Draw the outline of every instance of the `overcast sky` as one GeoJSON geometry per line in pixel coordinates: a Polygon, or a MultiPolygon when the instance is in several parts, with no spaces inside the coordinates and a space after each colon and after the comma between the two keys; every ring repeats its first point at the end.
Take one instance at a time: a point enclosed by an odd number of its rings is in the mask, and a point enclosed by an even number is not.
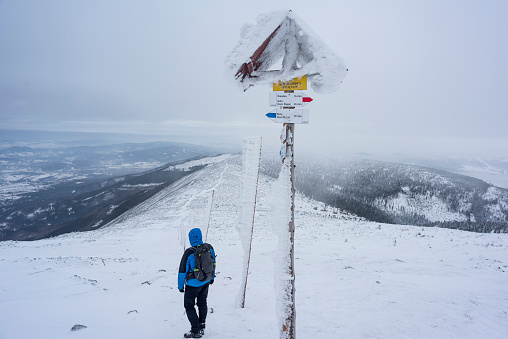
{"type": "Polygon", "coordinates": [[[267,119],[269,86],[255,87],[243,93],[224,76],[224,60],[237,43],[242,25],[253,21],[261,13],[290,8],[346,62],[349,72],[338,91],[327,95],[306,91],[315,100],[305,108],[310,108],[310,125],[296,125],[296,145],[301,148],[353,152],[437,152],[508,155],[508,1],[433,0],[365,1],[136,1],[0,0],[0,129],[33,129],[75,131],[90,131],[169,135],[203,135],[235,143],[248,135],[261,135],[264,142],[278,142],[281,126],[267,119]]]}

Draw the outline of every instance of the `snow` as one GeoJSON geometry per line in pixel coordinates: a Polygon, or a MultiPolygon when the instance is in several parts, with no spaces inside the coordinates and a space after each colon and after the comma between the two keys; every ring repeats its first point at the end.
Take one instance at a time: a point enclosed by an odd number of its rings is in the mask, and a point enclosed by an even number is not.
{"type": "Polygon", "coordinates": [[[101,225],[103,221],[102,219],[100,220],[93,225],[92,224],[92,228],[95,228],[101,225]]]}
{"type": "Polygon", "coordinates": [[[489,187],[486,192],[483,196],[484,199],[489,200],[493,202],[493,204],[488,206],[489,210],[489,214],[493,220],[498,220],[504,216],[503,210],[508,210],[508,199],[505,198],[503,194],[502,189],[495,187],[489,187]]]}
{"type": "Polygon", "coordinates": [[[380,209],[391,213],[400,214],[418,214],[423,215],[430,221],[467,221],[467,217],[463,213],[450,211],[450,210],[446,203],[435,196],[416,194],[408,194],[407,190],[406,193],[400,193],[393,197],[388,198],[376,199],[375,203],[380,209]]]}
{"type": "Polygon", "coordinates": [[[278,323],[281,328],[291,314],[291,282],[293,278],[290,271],[291,259],[289,255],[291,248],[291,241],[289,227],[292,215],[291,210],[291,194],[290,167],[285,164],[281,168],[278,178],[272,186],[272,190],[270,199],[271,203],[271,213],[274,233],[277,235],[278,242],[277,249],[274,253],[275,273],[276,308],[278,323]]]}
{"type": "Polygon", "coordinates": [[[20,183],[16,182],[12,183],[7,182],[8,178],[2,182],[2,184],[0,187],[0,201],[7,200],[16,200],[20,198],[18,195],[26,193],[37,192],[35,191],[41,190],[48,187],[47,185],[37,184],[30,182],[26,182],[20,183]]]}
{"type": "Polygon", "coordinates": [[[265,85],[280,81],[286,81],[309,74],[312,89],[318,93],[332,93],[336,91],[342,82],[347,72],[344,62],[292,11],[274,11],[257,16],[255,24],[245,24],[241,30],[240,39],[235,47],[226,59],[226,76],[230,79],[234,79],[237,86],[244,91],[254,85],[265,85]],[[263,53],[262,64],[259,69],[255,70],[252,75],[245,78],[237,78],[237,73],[242,65],[251,63],[251,58],[257,50],[280,24],[280,27],[275,34],[263,53]],[[281,70],[275,70],[269,69],[279,63],[282,58],[281,70]]]}
{"type": "MultiPolygon", "coordinates": [[[[0,242],[0,338],[90,338],[99,339],[180,338],[190,328],[183,308],[183,295],[177,291],[177,270],[183,250],[179,233],[196,226],[205,229],[210,217],[208,240],[216,249],[219,273],[209,292],[209,313],[205,337],[212,339],[237,338],[240,332],[244,339],[279,338],[280,330],[277,315],[275,280],[280,276],[273,258],[279,255],[276,223],[281,220],[272,211],[272,186],[282,185],[267,176],[260,176],[246,304],[245,309],[237,308],[236,293],[241,287],[244,252],[236,226],[239,219],[243,172],[240,156],[232,156],[185,177],[104,227],[90,232],[75,233],[33,242],[0,242]],[[212,190],[215,194],[211,214],[208,208],[212,190]],[[70,331],[75,324],[87,326],[79,331],[70,331]]],[[[508,234],[481,234],[447,229],[373,223],[330,208],[297,194],[295,215],[296,335],[301,338],[505,338],[508,331],[508,234]]]]}
{"type": "Polygon", "coordinates": [[[201,159],[190,161],[188,161],[182,164],[167,167],[164,171],[169,171],[178,170],[189,171],[192,167],[203,166],[221,162],[231,157],[231,154],[225,154],[214,157],[206,157],[201,159]]]}
{"type": "MultiPolygon", "coordinates": [[[[108,209],[107,215],[109,215],[120,205],[111,205],[109,211],[108,209]]],[[[71,212],[71,208],[70,207],[69,212],[71,212]]],[[[101,221],[102,223],[102,220],[101,221]]]]}

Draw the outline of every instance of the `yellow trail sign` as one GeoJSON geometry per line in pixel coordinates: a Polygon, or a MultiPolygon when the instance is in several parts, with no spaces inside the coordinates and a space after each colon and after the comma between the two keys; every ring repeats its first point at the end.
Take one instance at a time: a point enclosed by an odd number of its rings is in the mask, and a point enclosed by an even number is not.
{"type": "Polygon", "coordinates": [[[294,78],[293,80],[287,81],[278,81],[277,83],[273,83],[273,91],[281,91],[302,90],[307,90],[307,77],[306,75],[300,78],[294,78]]]}

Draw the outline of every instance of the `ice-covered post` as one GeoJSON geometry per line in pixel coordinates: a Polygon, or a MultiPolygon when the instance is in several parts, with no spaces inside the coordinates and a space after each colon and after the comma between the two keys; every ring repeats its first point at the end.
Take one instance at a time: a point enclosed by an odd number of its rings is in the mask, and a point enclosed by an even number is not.
{"type": "Polygon", "coordinates": [[[240,219],[238,223],[238,229],[244,250],[244,267],[242,277],[242,287],[237,298],[238,306],[244,309],[249,270],[253,236],[257,198],[259,178],[261,154],[262,138],[258,137],[249,137],[244,139],[243,158],[242,166],[243,168],[242,188],[240,212],[240,219]]]}
{"type": "Polygon", "coordinates": [[[283,314],[281,339],[295,339],[294,238],[294,198],[295,194],[294,183],[294,128],[296,123],[305,124],[309,122],[309,111],[301,108],[312,100],[302,91],[307,89],[307,80],[311,81],[311,87],[318,93],[331,93],[337,90],[347,71],[341,59],[327,46],[319,38],[303,21],[290,11],[259,14],[255,24],[247,24],[242,27],[240,41],[226,59],[226,71],[243,92],[255,85],[273,85],[273,93],[270,93],[270,106],[276,106],[266,116],[275,122],[284,123],[284,145],[281,149],[281,155],[284,159],[279,181],[281,191],[288,192],[290,186],[291,203],[284,207],[282,218],[285,224],[289,219],[289,233],[285,229],[280,239],[281,251],[288,251],[287,258],[285,253],[279,253],[288,267],[288,272],[282,272],[284,277],[280,279],[284,286],[279,286],[278,292],[283,291],[284,297],[278,296],[278,310],[283,314]],[[282,60],[280,70],[271,69],[282,60]]]}
{"type": "MultiPolygon", "coordinates": [[[[286,150],[285,158],[283,158],[283,166],[289,166],[289,178],[291,185],[291,216],[288,227],[289,227],[289,239],[290,243],[289,258],[289,265],[288,269],[290,286],[287,286],[285,290],[287,294],[286,297],[288,308],[286,311],[286,318],[282,325],[282,334],[281,338],[295,338],[295,324],[296,320],[295,297],[295,283],[294,260],[294,236],[295,232],[294,214],[295,206],[294,201],[295,197],[294,174],[294,139],[295,123],[284,123],[285,130],[286,150]]],[[[281,171],[282,174],[285,171],[281,171]]]]}

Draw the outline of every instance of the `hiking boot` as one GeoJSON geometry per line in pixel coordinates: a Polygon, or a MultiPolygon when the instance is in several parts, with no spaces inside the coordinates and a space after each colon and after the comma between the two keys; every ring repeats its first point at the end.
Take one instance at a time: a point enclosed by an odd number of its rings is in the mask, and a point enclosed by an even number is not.
{"type": "Polygon", "coordinates": [[[202,334],[198,332],[194,332],[190,331],[191,332],[188,332],[184,334],[184,338],[201,338],[202,336],[202,334]]]}
{"type": "Polygon", "coordinates": [[[205,325],[205,323],[200,323],[199,325],[199,329],[200,328],[198,333],[201,333],[199,334],[204,335],[205,325]]]}

